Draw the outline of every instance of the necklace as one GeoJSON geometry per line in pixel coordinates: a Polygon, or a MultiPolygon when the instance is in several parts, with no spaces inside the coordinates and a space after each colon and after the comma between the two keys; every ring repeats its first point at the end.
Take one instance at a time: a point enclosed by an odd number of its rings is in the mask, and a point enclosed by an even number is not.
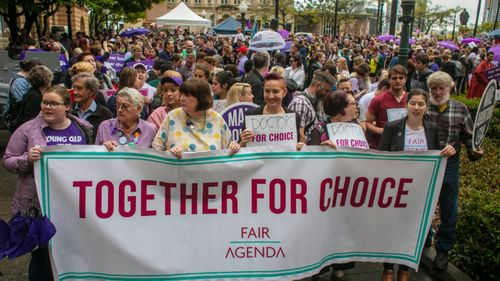
{"type": "Polygon", "coordinates": [[[186,121],[186,126],[192,129],[193,130],[195,129],[200,130],[204,130],[206,125],[206,111],[203,111],[203,122],[201,127],[199,129],[196,125],[197,122],[195,122],[197,118],[195,118],[191,117],[187,112],[186,114],[188,117],[186,121]]]}

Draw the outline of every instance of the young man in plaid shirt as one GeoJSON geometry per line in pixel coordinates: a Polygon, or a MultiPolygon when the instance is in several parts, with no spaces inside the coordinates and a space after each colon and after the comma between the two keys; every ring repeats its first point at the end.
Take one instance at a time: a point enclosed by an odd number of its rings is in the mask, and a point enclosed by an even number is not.
{"type": "MultiPolygon", "coordinates": [[[[430,75],[427,82],[430,92],[430,105],[427,113],[430,120],[437,123],[439,128],[439,134],[440,146],[444,147],[448,144],[452,144],[457,152],[454,156],[448,158],[442,187],[439,199],[439,203],[441,212],[441,222],[436,236],[437,240],[436,247],[437,254],[433,264],[435,269],[443,270],[447,268],[448,262],[448,253],[453,247],[456,242],[456,225],[458,209],[458,201],[460,153],[461,143],[466,146],[468,157],[471,162],[480,159],[483,155],[482,149],[473,150],[472,145],[472,141],[473,121],[467,107],[463,103],[450,99],[450,93],[454,86],[454,82],[451,76],[444,72],[439,71],[430,75]]],[[[425,246],[430,246],[431,240],[431,236],[429,236],[425,246]]]]}

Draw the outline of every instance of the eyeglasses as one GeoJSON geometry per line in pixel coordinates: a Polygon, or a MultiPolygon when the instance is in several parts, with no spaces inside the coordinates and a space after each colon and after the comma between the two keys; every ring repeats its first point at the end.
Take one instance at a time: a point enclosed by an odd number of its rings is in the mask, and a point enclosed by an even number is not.
{"type": "Polygon", "coordinates": [[[53,101],[50,101],[42,100],[41,105],[42,107],[49,108],[55,108],[60,105],[65,105],[65,103],[61,103],[53,101]]]}
{"type": "Polygon", "coordinates": [[[116,104],[116,109],[118,112],[121,108],[124,111],[128,111],[131,107],[130,105],[126,104],[116,104]]]}

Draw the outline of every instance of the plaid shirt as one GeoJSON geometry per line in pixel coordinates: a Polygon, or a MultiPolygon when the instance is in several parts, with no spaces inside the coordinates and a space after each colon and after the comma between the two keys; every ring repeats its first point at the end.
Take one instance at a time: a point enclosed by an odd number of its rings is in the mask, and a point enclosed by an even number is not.
{"type": "Polygon", "coordinates": [[[462,142],[466,147],[468,152],[472,152],[472,143],[473,121],[467,107],[462,103],[451,99],[447,102],[447,106],[443,112],[440,112],[439,107],[432,104],[431,103],[428,112],[429,120],[438,123],[440,147],[443,148],[448,144],[452,144],[456,150],[458,156],[462,142]]]}
{"type": "Polygon", "coordinates": [[[317,121],[316,111],[313,105],[310,100],[315,100],[315,97],[312,97],[306,90],[302,92],[297,94],[287,108],[297,113],[300,117],[301,123],[300,121],[300,126],[305,130],[307,126],[309,126],[304,133],[306,138],[310,132],[314,127],[318,120],[317,121]]]}

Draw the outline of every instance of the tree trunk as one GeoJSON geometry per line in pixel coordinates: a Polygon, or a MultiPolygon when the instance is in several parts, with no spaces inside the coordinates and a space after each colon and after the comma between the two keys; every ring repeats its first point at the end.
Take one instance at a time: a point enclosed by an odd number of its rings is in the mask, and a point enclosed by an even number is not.
{"type": "Polygon", "coordinates": [[[21,36],[23,41],[28,37],[31,31],[33,25],[37,19],[37,14],[33,13],[25,13],[25,22],[21,36]]]}
{"type": "Polygon", "coordinates": [[[35,20],[35,24],[37,36],[39,38],[43,37],[41,36],[46,34],[44,33],[42,33],[40,26],[40,22],[39,17],[36,17],[35,20]]]}
{"type": "Polygon", "coordinates": [[[5,17],[5,21],[6,21],[10,31],[11,37],[11,41],[14,45],[15,44],[20,42],[20,38],[19,29],[17,23],[17,18],[16,13],[17,15],[16,5],[15,1],[8,1],[8,17],[5,17]]]}

